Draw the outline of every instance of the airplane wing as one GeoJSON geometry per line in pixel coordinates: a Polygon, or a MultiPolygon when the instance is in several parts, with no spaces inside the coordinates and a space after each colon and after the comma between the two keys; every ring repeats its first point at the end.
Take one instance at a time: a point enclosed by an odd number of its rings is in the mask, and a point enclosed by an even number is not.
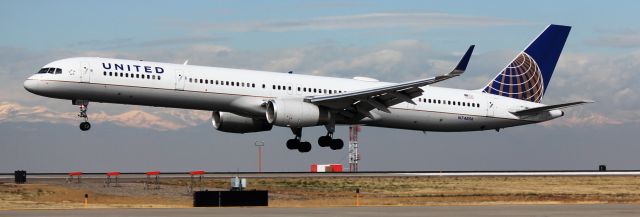
{"type": "Polygon", "coordinates": [[[404,102],[415,104],[412,99],[422,95],[423,90],[418,87],[421,87],[443,81],[463,74],[469,61],[475,45],[471,45],[455,68],[449,73],[435,77],[378,87],[336,94],[319,96],[310,96],[305,98],[305,101],[326,107],[337,111],[341,114],[347,117],[352,118],[357,116],[362,117],[372,117],[369,111],[376,109],[389,113],[388,107],[404,102]]]}
{"type": "Polygon", "coordinates": [[[581,100],[583,101],[579,101],[567,103],[552,105],[543,106],[534,108],[520,110],[512,112],[511,113],[517,116],[532,115],[538,114],[538,113],[552,110],[557,109],[575,106],[588,103],[592,103],[595,101],[587,100],[581,100]]]}

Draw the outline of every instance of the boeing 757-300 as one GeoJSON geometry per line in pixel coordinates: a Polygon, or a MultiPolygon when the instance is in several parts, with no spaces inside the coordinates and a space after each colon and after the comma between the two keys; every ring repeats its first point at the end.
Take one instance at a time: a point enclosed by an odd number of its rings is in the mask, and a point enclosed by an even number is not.
{"type": "Polygon", "coordinates": [[[302,139],[302,129],[306,127],[325,126],[327,134],[318,138],[318,145],[336,150],[344,147],[344,141],[333,136],[336,125],[359,124],[369,126],[424,131],[437,131],[452,132],[493,130],[548,121],[565,115],[561,108],[592,102],[586,100],[553,105],[541,104],[571,27],[558,25],[550,25],[485,86],[475,90],[457,89],[429,86],[463,74],[472,55],[474,45],[470,46],[452,71],[437,76],[400,83],[382,82],[371,78],[357,77],[353,79],[188,65],[143,61],[90,57],[82,57],[63,59],[47,64],[24,82],[25,89],[32,93],[47,97],[69,100],[80,108],[79,115],[83,120],[79,127],[83,132],[90,129],[87,112],[89,102],[111,103],[212,111],[212,124],[217,130],[232,133],[251,133],[271,130],[273,126],[290,128],[295,136],[286,142],[286,148],[309,153],[312,144],[302,139]]]}

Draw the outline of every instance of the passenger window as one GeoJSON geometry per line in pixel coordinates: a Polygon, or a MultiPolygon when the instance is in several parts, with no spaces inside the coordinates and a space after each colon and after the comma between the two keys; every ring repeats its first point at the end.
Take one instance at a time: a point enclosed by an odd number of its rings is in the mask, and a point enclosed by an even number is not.
{"type": "Polygon", "coordinates": [[[103,74],[105,76],[108,74],[106,73],[108,72],[104,71],[103,74]]]}
{"type": "Polygon", "coordinates": [[[290,87],[289,85],[288,90],[291,91],[291,86],[290,87]]]}
{"type": "Polygon", "coordinates": [[[263,89],[267,87],[266,86],[265,84],[262,84],[262,87],[263,89]]]}
{"type": "Polygon", "coordinates": [[[158,80],[161,80],[161,76],[159,74],[157,77],[158,80]]]}

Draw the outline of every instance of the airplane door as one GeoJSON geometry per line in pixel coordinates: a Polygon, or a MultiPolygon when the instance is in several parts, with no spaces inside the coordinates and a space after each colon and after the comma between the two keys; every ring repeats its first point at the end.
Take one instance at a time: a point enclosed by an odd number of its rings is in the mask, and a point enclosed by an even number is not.
{"type": "Polygon", "coordinates": [[[187,79],[185,75],[184,71],[180,70],[177,70],[175,74],[176,74],[175,83],[175,89],[178,90],[184,90],[185,85],[186,83],[186,79],[187,79]]]}
{"type": "Polygon", "coordinates": [[[496,98],[492,97],[488,97],[487,100],[487,106],[486,104],[487,112],[487,116],[493,117],[494,115],[495,117],[496,102],[496,98]]]}
{"type": "Polygon", "coordinates": [[[82,62],[81,65],[79,72],[80,80],[80,82],[90,83],[90,75],[93,70],[91,69],[90,64],[89,62],[82,62]]]}

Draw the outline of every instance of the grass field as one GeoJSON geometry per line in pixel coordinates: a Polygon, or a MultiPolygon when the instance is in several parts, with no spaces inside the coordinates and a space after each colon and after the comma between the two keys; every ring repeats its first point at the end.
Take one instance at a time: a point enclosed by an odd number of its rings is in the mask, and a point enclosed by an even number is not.
{"type": "MultiPolygon", "coordinates": [[[[634,176],[547,176],[475,177],[320,177],[298,178],[252,178],[248,180],[249,189],[269,190],[271,207],[304,207],[349,206],[355,205],[355,189],[360,188],[360,204],[380,206],[390,205],[462,205],[513,204],[554,204],[597,203],[640,203],[640,177],[634,176]]],[[[77,184],[66,183],[62,180],[37,180],[25,185],[5,184],[0,185],[0,209],[45,208],[69,208],[82,207],[85,193],[89,194],[89,207],[191,207],[191,195],[188,191],[188,179],[162,179],[160,190],[145,190],[141,180],[124,180],[121,187],[104,187],[101,179],[86,179],[83,183],[77,184]]],[[[204,187],[211,190],[229,189],[229,178],[205,178],[204,187]]]]}

